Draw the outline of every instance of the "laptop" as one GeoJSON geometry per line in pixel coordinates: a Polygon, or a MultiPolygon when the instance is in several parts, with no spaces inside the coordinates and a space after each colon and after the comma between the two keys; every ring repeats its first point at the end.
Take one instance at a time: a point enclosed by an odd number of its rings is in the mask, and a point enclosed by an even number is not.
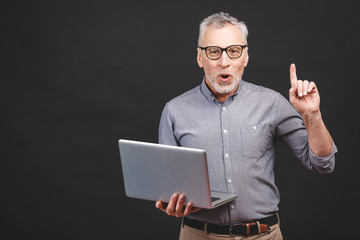
{"type": "Polygon", "coordinates": [[[210,209],[220,206],[233,200],[238,196],[235,194],[210,191],[206,152],[205,150],[151,143],[121,139],[119,141],[120,156],[126,195],[129,197],[147,200],[168,202],[174,193],[185,194],[185,204],[191,201],[195,207],[210,209]]]}

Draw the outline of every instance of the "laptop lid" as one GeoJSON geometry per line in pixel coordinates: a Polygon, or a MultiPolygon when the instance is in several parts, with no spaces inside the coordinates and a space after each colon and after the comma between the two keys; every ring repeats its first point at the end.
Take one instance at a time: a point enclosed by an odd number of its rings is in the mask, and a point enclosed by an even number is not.
{"type": "Polygon", "coordinates": [[[155,201],[160,200],[164,202],[168,202],[173,193],[186,194],[185,204],[191,200],[194,206],[204,208],[211,208],[222,205],[223,203],[228,202],[235,198],[237,194],[227,194],[221,193],[214,205],[212,203],[207,164],[206,154],[205,150],[173,146],[121,139],[119,141],[120,155],[126,195],[129,197],[155,201]]]}

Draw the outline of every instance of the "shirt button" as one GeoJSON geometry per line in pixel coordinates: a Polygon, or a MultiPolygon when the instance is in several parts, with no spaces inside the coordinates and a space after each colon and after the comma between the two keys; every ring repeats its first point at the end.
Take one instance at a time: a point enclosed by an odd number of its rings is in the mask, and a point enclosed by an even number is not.
{"type": "Polygon", "coordinates": [[[224,133],[227,133],[228,132],[225,128],[224,131],[224,133]]]}
{"type": "Polygon", "coordinates": [[[226,181],[229,183],[233,182],[232,181],[230,178],[226,181]]]}
{"type": "Polygon", "coordinates": [[[229,156],[229,154],[226,153],[225,156],[227,159],[229,156]]]}
{"type": "Polygon", "coordinates": [[[222,108],[224,112],[226,109],[226,107],[225,107],[222,108]]]}
{"type": "Polygon", "coordinates": [[[256,130],[258,128],[255,126],[253,126],[253,129],[256,130]]]}
{"type": "Polygon", "coordinates": [[[231,209],[234,209],[235,207],[232,203],[230,206],[231,209]]]}

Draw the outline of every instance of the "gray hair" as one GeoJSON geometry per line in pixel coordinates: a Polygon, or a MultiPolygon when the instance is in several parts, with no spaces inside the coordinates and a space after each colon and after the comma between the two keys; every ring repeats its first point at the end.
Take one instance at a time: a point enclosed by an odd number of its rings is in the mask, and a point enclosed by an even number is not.
{"type": "Polygon", "coordinates": [[[222,28],[226,24],[231,24],[237,26],[240,30],[242,34],[243,39],[247,45],[247,42],[248,30],[244,22],[240,21],[237,19],[231,16],[227,13],[221,12],[210,15],[201,22],[199,30],[198,46],[200,46],[203,36],[205,30],[208,26],[213,25],[218,28],[222,28]]]}

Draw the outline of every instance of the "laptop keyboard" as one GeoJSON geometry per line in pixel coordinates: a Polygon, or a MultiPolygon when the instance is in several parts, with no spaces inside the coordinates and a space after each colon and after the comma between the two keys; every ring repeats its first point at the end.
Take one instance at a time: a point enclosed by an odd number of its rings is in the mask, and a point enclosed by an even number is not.
{"type": "Polygon", "coordinates": [[[220,199],[221,198],[215,197],[211,197],[211,202],[213,202],[220,199]]]}

